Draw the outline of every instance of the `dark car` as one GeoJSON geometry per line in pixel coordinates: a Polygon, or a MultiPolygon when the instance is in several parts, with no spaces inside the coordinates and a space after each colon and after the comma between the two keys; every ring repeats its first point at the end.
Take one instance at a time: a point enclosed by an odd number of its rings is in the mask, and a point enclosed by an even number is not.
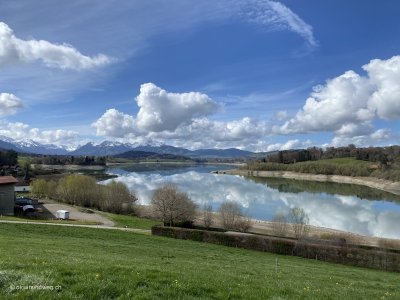
{"type": "Polygon", "coordinates": [[[14,209],[14,214],[17,215],[24,215],[29,216],[34,215],[36,210],[33,203],[32,199],[26,198],[19,198],[15,200],[14,209]]]}

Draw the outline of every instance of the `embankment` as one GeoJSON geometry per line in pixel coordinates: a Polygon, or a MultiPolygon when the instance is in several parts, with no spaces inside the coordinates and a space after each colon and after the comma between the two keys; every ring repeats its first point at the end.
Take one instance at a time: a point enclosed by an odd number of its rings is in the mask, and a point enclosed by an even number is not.
{"type": "Polygon", "coordinates": [[[290,179],[311,181],[330,182],[350,184],[362,185],[392,193],[400,196],[400,182],[394,182],[386,180],[370,177],[357,177],[334,175],[313,174],[292,172],[288,171],[257,171],[234,169],[232,170],[217,171],[213,173],[219,174],[240,175],[244,176],[265,177],[273,177],[290,179]]]}

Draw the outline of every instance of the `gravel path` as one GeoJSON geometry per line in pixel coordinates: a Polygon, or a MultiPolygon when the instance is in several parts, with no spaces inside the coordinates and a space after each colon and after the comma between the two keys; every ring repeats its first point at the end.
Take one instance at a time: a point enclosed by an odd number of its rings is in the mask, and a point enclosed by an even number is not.
{"type": "Polygon", "coordinates": [[[70,219],[79,221],[96,222],[102,224],[98,226],[108,227],[112,227],[116,224],[115,223],[107,218],[97,213],[86,213],[79,211],[76,207],[69,205],[65,204],[53,203],[46,203],[48,204],[43,204],[42,207],[50,213],[52,218],[56,218],[56,211],[59,210],[66,210],[70,212],[70,219]]]}
{"type": "Polygon", "coordinates": [[[116,230],[133,232],[142,233],[147,233],[145,234],[151,233],[151,230],[143,229],[128,228],[116,227],[110,227],[102,225],[84,225],[72,224],[64,223],[66,224],[60,223],[36,222],[37,221],[12,221],[0,220],[0,223],[9,223],[20,224],[41,225],[57,226],[72,227],[77,227],[92,228],[103,229],[116,230]]]}

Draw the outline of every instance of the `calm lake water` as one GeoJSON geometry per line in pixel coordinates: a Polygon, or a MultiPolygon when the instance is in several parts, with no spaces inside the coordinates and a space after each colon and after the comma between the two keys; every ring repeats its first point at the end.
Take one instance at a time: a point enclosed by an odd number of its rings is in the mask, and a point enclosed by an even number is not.
{"type": "Polygon", "coordinates": [[[182,190],[188,193],[193,200],[201,206],[205,203],[211,203],[215,211],[224,200],[233,200],[239,202],[242,206],[244,211],[253,218],[263,220],[271,220],[277,212],[287,213],[292,207],[297,206],[303,208],[308,215],[312,225],[342,230],[365,235],[393,238],[400,238],[400,197],[392,194],[361,186],[345,184],[327,183],[271,178],[251,178],[239,176],[211,174],[210,171],[231,169],[235,167],[219,165],[176,165],[138,164],[119,168],[109,168],[108,173],[118,175],[116,180],[126,183],[131,190],[135,192],[141,204],[148,204],[155,189],[166,183],[174,183],[182,190]]]}

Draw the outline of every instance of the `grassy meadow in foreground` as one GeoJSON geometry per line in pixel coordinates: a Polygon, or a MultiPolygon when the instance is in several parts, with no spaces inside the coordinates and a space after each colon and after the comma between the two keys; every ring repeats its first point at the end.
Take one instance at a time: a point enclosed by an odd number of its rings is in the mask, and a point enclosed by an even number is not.
{"type": "Polygon", "coordinates": [[[395,299],[400,297],[399,286],[399,274],[325,263],[317,261],[194,242],[144,235],[121,231],[85,228],[68,228],[56,226],[21,224],[0,224],[0,298],[80,299],[290,299],[395,299]],[[59,286],[60,290],[12,290],[11,287],[30,286],[59,286]],[[276,257],[280,264],[276,273],[276,257]]]}
{"type": "Polygon", "coordinates": [[[144,218],[128,215],[121,215],[109,213],[101,212],[104,216],[110,219],[115,223],[115,227],[123,227],[141,229],[148,229],[150,230],[152,226],[157,225],[162,225],[162,222],[144,218]]]}

